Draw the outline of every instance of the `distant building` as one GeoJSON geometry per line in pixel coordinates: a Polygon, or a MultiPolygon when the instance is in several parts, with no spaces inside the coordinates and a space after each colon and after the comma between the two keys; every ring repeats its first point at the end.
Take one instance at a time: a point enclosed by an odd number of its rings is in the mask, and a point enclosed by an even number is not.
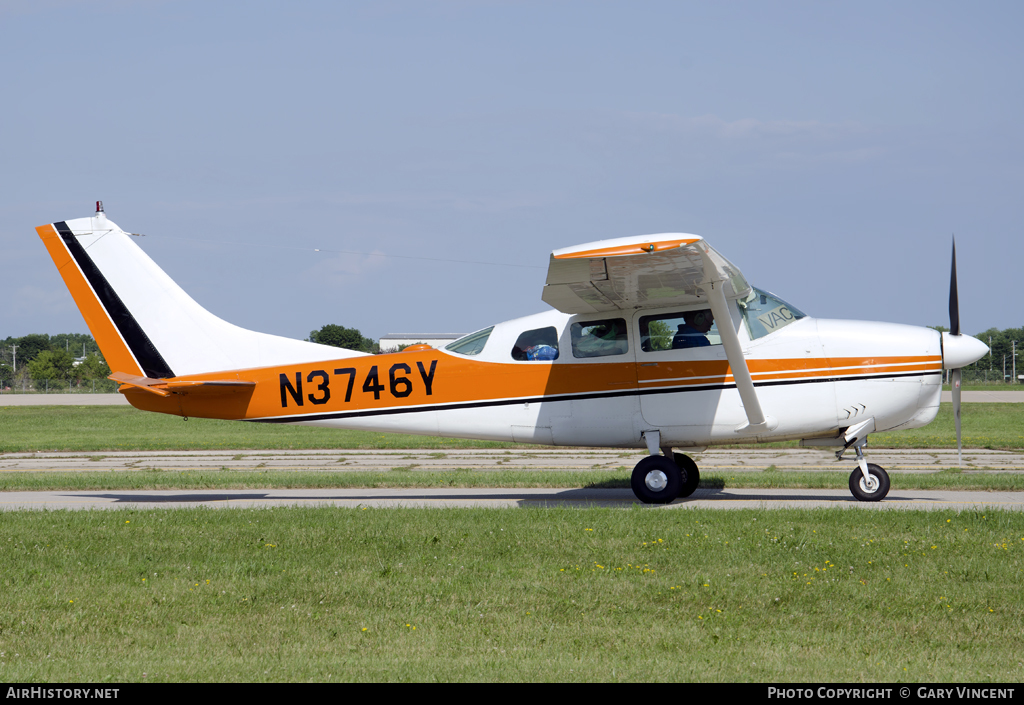
{"type": "Polygon", "coordinates": [[[463,334],[389,334],[379,339],[379,345],[381,352],[394,352],[402,345],[426,344],[434,348],[442,348],[461,337],[463,334]]]}

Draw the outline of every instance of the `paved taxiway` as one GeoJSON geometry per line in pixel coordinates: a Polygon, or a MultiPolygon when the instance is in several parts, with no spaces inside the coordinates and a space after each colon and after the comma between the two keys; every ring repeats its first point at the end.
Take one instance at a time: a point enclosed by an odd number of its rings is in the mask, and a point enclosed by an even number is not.
{"type": "MultiPolygon", "coordinates": [[[[0,455],[0,472],[104,471],[133,472],[159,469],[180,472],[228,469],[241,472],[288,471],[348,472],[361,471],[414,473],[418,471],[442,472],[519,470],[524,471],[567,471],[620,470],[624,474],[645,454],[635,451],[610,450],[524,449],[430,451],[204,451],[88,453],[17,453],[0,455]]],[[[77,509],[207,507],[259,507],[289,505],[460,507],[585,506],[625,507],[638,503],[629,489],[571,488],[487,489],[402,489],[89,491],[0,492],[0,510],[27,509],[77,509]]],[[[832,490],[707,488],[663,508],[747,508],[836,507],[866,509],[1024,509],[1024,492],[986,492],[895,490],[881,503],[857,503],[846,490],[832,490]]],[[[762,472],[774,466],[777,471],[853,471],[851,459],[836,463],[829,451],[796,448],[743,450],[713,449],[695,456],[702,470],[724,473],[762,472]]],[[[929,473],[956,466],[956,450],[869,450],[869,458],[896,473],[929,473]]],[[[964,473],[1024,472],[1024,454],[973,449],[964,453],[964,473]]]]}
{"type": "MultiPolygon", "coordinates": [[[[0,472],[173,470],[194,471],[226,469],[241,471],[315,471],[319,472],[388,471],[427,471],[438,472],[518,470],[551,471],[628,470],[647,454],[640,451],[616,449],[539,449],[528,445],[510,449],[424,450],[184,451],[157,451],[34,453],[0,453],[0,472]]],[[[781,471],[852,471],[854,465],[851,453],[840,463],[829,450],[804,448],[758,449],[711,449],[693,456],[703,471],[760,472],[772,467],[781,471]]],[[[867,447],[868,460],[892,471],[926,473],[958,466],[956,449],[903,450],[875,449],[867,447]]],[[[965,450],[963,472],[993,472],[1024,471],[1024,453],[984,450],[965,450]]]]}
{"type": "MultiPolygon", "coordinates": [[[[61,509],[141,509],[194,507],[225,508],[244,508],[280,506],[401,507],[626,507],[639,504],[629,489],[561,489],[428,489],[401,489],[245,490],[85,491],[0,492],[0,510],[61,509]]],[[[717,489],[700,489],[690,498],[648,508],[661,510],[695,508],[725,509],[836,508],[890,510],[1024,510],[1024,492],[985,492],[893,490],[884,502],[872,503],[858,502],[845,490],[813,490],[791,489],[769,490],[717,489]]]]}
{"type": "MultiPolygon", "coordinates": [[[[639,451],[546,449],[526,447],[511,450],[213,451],[65,453],[16,453],[0,455],[0,472],[105,471],[129,472],[142,470],[197,471],[205,470],[350,472],[355,471],[427,471],[438,472],[518,470],[550,471],[627,470],[645,455],[639,451]]],[[[638,503],[628,489],[453,489],[188,491],[114,491],[0,492],[0,510],[27,509],[214,506],[239,507],[285,505],[390,506],[627,506],[638,503]]],[[[761,508],[829,506],[874,509],[956,509],[985,508],[1024,509],[1024,492],[893,491],[883,503],[858,503],[844,490],[754,490],[710,488],[665,507],[761,508]]],[[[837,464],[829,451],[813,449],[776,449],[732,450],[712,449],[694,456],[703,471],[760,472],[773,467],[779,471],[852,471],[851,459],[837,464]]],[[[957,466],[956,450],[869,450],[869,459],[896,473],[928,473],[957,466]]],[[[964,451],[963,473],[1024,472],[1024,454],[983,450],[964,451]]],[[[79,405],[126,404],[120,394],[83,395],[73,394],[30,395],[1,394],[0,405],[79,405]]],[[[1024,391],[964,392],[965,402],[1024,402],[1024,391]]]]}

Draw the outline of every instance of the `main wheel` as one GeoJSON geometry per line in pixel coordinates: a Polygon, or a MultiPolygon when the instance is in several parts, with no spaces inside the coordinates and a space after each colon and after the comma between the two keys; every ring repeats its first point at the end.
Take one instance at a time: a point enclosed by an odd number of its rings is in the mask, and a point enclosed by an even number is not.
{"type": "Polygon", "coordinates": [[[637,498],[644,503],[655,504],[669,503],[678,496],[681,488],[681,473],[674,460],[658,455],[645,457],[634,468],[631,479],[631,486],[637,498]]]}
{"type": "Polygon", "coordinates": [[[674,461],[681,473],[681,488],[678,496],[682,498],[692,495],[699,485],[699,472],[698,467],[693,459],[686,455],[681,453],[673,453],[674,461]]]}
{"type": "Polygon", "coordinates": [[[858,501],[879,501],[886,496],[890,488],[890,478],[884,469],[878,465],[868,463],[869,478],[865,478],[859,466],[851,473],[849,483],[850,491],[858,501]]]}

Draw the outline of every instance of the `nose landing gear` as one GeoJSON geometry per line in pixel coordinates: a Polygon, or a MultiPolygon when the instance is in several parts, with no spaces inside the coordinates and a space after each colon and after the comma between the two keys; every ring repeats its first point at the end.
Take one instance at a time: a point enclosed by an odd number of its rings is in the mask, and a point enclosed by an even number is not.
{"type": "Polygon", "coordinates": [[[883,468],[875,464],[868,464],[864,458],[863,447],[867,442],[868,435],[875,431],[875,421],[872,417],[846,429],[843,438],[846,442],[841,449],[836,452],[836,461],[841,460],[846,451],[851,448],[855,450],[858,467],[850,474],[849,485],[850,491],[857,500],[874,502],[882,500],[887,494],[890,488],[890,478],[883,468]]]}
{"type": "Polygon", "coordinates": [[[858,468],[851,473],[849,481],[849,487],[851,492],[858,501],[879,501],[886,496],[890,488],[890,479],[885,470],[879,465],[866,463],[861,445],[857,445],[856,449],[858,468]]]}

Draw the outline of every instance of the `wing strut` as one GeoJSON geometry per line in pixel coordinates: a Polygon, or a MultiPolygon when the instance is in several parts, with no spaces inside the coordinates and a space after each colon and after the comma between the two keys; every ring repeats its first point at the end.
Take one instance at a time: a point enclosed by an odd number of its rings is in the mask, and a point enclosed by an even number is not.
{"type": "Polygon", "coordinates": [[[749,422],[734,429],[739,433],[745,433],[774,430],[778,424],[774,418],[765,416],[760,405],[733,322],[722,281],[715,281],[701,284],[706,293],[721,337],[723,346],[749,422]]]}

